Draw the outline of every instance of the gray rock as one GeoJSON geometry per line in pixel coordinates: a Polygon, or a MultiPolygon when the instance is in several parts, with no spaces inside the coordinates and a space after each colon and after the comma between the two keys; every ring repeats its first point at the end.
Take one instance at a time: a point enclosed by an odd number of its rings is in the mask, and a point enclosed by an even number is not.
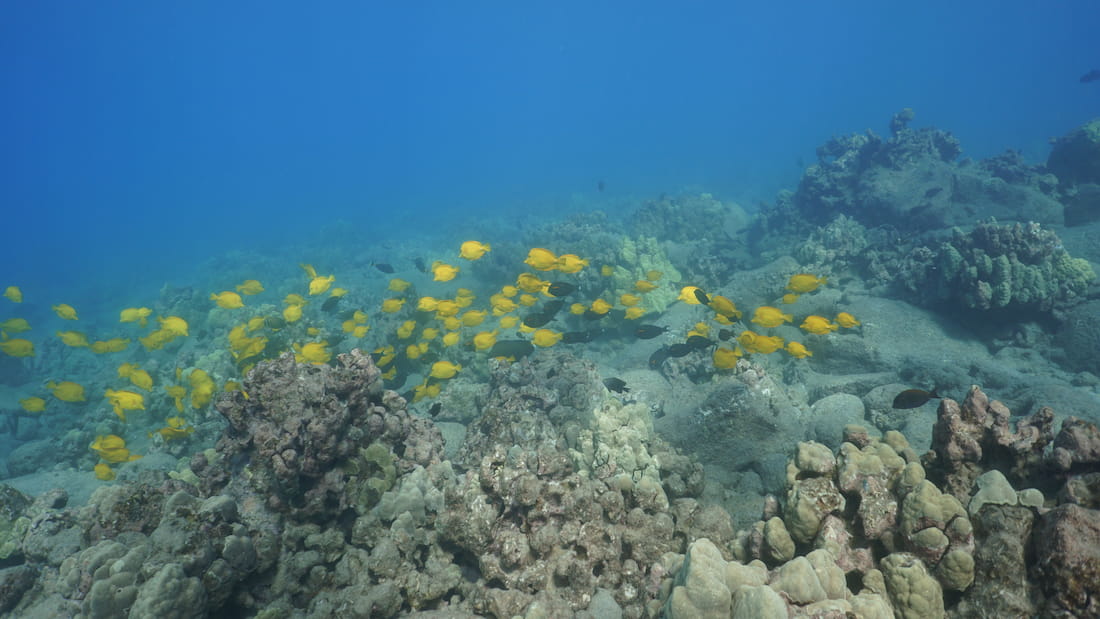
{"type": "Polygon", "coordinates": [[[850,424],[864,424],[865,407],[862,400],[854,395],[840,393],[825,397],[815,402],[811,407],[811,415],[814,420],[813,427],[816,440],[828,446],[832,449],[838,449],[842,441],[844,426],[850,424]]]}

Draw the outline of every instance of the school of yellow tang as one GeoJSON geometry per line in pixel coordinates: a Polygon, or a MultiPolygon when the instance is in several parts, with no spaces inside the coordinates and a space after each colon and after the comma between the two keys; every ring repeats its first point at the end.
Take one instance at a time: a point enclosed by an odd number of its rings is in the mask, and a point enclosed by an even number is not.
{"type": "MultiPolygon", "coordinates": [[[[592,342],[601,339],[633,341],[657,337],[670,329],[645,323],[644,296],[663,287],[679,286],[679,302],[707,309],[704,319],[694,324],[677,343],[662,345],[650,356],[649,367],[659,371],[666,360],[706,350],[716,371],[733,369],[744,355],[784,352],[796,360],[814,356],[806,344],[758,331],[794,325],[812,337],[861,326],[853,314],[841,312],[832,319],[814,314],[800,319],[776,306],[758,306],[746,322],[733,300],[697,286],[663,281],[663,272],[650,269],[626,291],[609,289],[615,265],[601,264],[596,277],[575,277],[591,265],[586,257],[531,247],[516,278],[487,293],[483,302],[472,288],[458,286],[446,297],[418,295],[415,281],[394,277],[387,280],[387,295],[377,306],[385,328],[372,330],[369,313],[362,307],[347,307],[348,289],[335,286],[336,274],[320,274],[312,264],[299,264],[305,275],[297,290],[283,291],[281,310],[270,303],[253,305],[248,299],[269,292],[259,280],[252,278],[207,295],[211,310],[240,318],[220,333],[238,374],[223,379],[222,391],[241,391],[239,379],[257,363],[289,351],[300,364],[327,364],[333,357],[332,341],[369,349],[389,388],[401,389],[411,376],[421,377],[404,395],[414,402],[438,396],[444,384],[479,358],[518,359],[537,349],[592,342]],[[370,332],[379,340],[370,345],[360,341],[370,332]],[[717,338],[711,338],[712,326],[718,326],[717,338]]],[[[219,389],[216,379],[200,368],[151,371],[129,360],[117,364],[117,383],[103,392],[103,400],[121,423],[128,423],[135,412],[171,408],[162,427],[145,434],[158,440],[184,440],[194,432],[191,418],[210,405],[219,389]]],[[[53,335],[64,345],[98,356],[124,353],[135,341],[147,352],[170,349],[179,338],[190,338],[190,323],[182,316],[156,314],[148,307],[121,308],[118,321],[131,336],[100,339],[75,329],[57,330],[53,335]]],[[[43,394],[28,394],[19,400],[25,414],[41,414],[50,407],[49,395],[61,403],[78,404],[88,400],[84,387],[74,381],[48,380],[43,394]]],[[[99,436],[89,448],[101,458],[93,471],[100,480],[115,479],[113,466],[139,458],[127,449],[122,436],[99,436]]],[[[15,317],[0,322],[0,352],[11,357],[34,357],[34,341],[18,336],[34,329],[26,319],[15,317]]],[[[478,270],[436,260],[422,269],[424,285],[455,282],[478,270]]],[[[779,304],[787,305],[827,284],[826,278],[801,272],[790,277],[779,304]]],[[[462,243],[455,258],[473,263],[492,251],[490,244],[472,240],[462,243]]],[[[79,323],[78,310],[67,303],[51,306],[59,319],[79,323]]],[[[2,295],[13,304],[24,302],[19,287],[9,286],[2,295]]]]}

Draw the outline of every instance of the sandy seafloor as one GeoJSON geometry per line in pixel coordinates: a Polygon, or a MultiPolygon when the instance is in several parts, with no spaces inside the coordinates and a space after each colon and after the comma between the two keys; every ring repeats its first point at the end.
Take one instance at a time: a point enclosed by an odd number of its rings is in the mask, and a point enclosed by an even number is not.
{"type": "MultiPolygon", "coordinates": [[[[177,413],[162,386],[185,382],[193,367],[208,371],[221,390],[226,380],[243,380],[226,348],[228,330],[254,316],[280,316],[286,293],[306,294],[308,278],[297,263],[311,263],[349,291],[338,312],[320,311],[320,296],[307,305],[301,323],[266,332],[272,346],[326,340],[333,353],[417,342],[424,327],[440,327],[441,319],[413,309],[421,296],[452,297],[459,286],[476,294],[472,309],[489,309],[489,297],[524,272],[579,286],[548,327],[559,333],[600,327],[606,331],[589,342],[536,349],[531,357],[565,353],[592,362],[602,378],[622,378],[630,392],[602,396],[642,405],[652,418],[652,432],[703,466],[707,483],[697,501],[726,509],[735,529],[750,529],[767,507],[767,495],[783,498],[789,475],[785,465],[799,441],[814,440],[839,450],[846,424],[864,425],[872,435],[899,430],[919,456],[931,449],[939,399],[909,410],[893,410],[889,403],[902,389],[935,387],[942,396],[962,402],[972,384],[1008,407],[1016,420],[1050,406],[1058,425],[1069,416],[1100,423],[1100,382],[1095,364],[1097,337],[1098,314],[1069,331],[1072,312],[1100,297],[1095,281],[1049,302],[1009,303],[999,308],[975,307],[961,280],[907,287],[906,259],[918,245],[934,247],[972,229],[953,216],[905,230],[906,209],[879,218],[839,207],[840,226],[831,215],[819,225],[766,217],[708,194],[688,193],[629,201],[593,196],[591,211],[517,226],[513,220],[456,222],[452,232],[402,239],[321,239],[272,252],[246,249],[211,257],[191,282],[174,282],[114,304],[101,299],[65,298],[83,314],[75,326],[50,314],[49,304],[62,300],[28,298],[20,307],[3,300],[3,320],[27,312],[36,357],[1,360],[0,415],[17,418],[0,435],[0,481],[33,498],[57,487],[68,493],[67,508],[79,510],[99,488],[184,475],[193,454],[214,446],[226,425],[215,404],[181,413],[195,433],[169,442],[151,433],[177,413]],[[623,310],[620,294],[638,294],[628,286],[650,270],[659,270],[650,313],[636,322],[668,326],[668,332],[645,341],[632,335],[632,323],[617,315],[590,321],[569,314],[568,304],[604,298],[623,310]],[[737,370],[716,369],[710,357],[714,345],[732,348],[745,328],[805,343],[814,356],[799,360],[786,353],[747,354],[737,370]],[[117,324],[118,310],[147,305],[155,316],[176,313],[190,322],[192,334],[159,350],[143,350],[135,339],[156,328],[117,324]],[[124,424],[102,397],[104,389],[126,387],[115,371],[122,361],[137,362],[154,377],[144,411],[132,411],[124,424]],[[674,299],[687,284],[730,298],[745,315],[729,327],[735,338],[720,342],[713,310],[674,299]],[[91,467],[99,461],[88,446],[98,435],[120,435],[139,460],[114,465],[115,481],[96,480],[91,467]],[[50,337],[54,331],[77,327],[91,338],[134,337],[127,351],[102,355],[61,345],[50,337]],[[579,274],[531,270],[522,262],[532,246],[578,255],[590,262],[579,274]],[[708,348],[650,368],[653,351],[681,342],[700,321],[710,327],[708,348]],[[239,309],[219,309],[207,297],[253,277],[267,288],[239,309]],[[765,394],[766,410],[738,408],[746,370],[769,376],[778,392],[765,394]],[[806,315],[833,317],[842,310],[856,316],[862,325],[815,336],[797,328],[806,315]],[[779,302],[789,277],[799,272],[825,277],[829,282],[789,304],[779,302]],[[68,379],[85,385],[88,402],[72,404],[50,399],[45,382],[68,379]],[[754,308],[774,305],[796,317],[791,324],[762,330],[749,322],[754,308]],[[417,259],[457,264],[463,270],[454,281],[439,283],[414,265],[417,259]],[[352,308],[366,311],[370,332],[359,341],[342,332],[341,323],[352,308]],[[476,262],[457,258],[459,244],[472,239],[491,244],[492,250],[476,262]],[[47,397],[48,409],[40,414],[21,413],[19,399],[33,395],[47,397]],[[406,297],[406,306],[393,315],[380,311],[382,299],[406,297]],[[883,227],[900,229],[885,245],[866,240],[883,227]],[[405,320],[415,321],[417,334],[405,341],[394,334],[405,320]],[[386,290],[393,277],[412,282],[405,292],[386,290]],[[396,272],[380,273],[375,262],[392,264],[396,272]],[[611,277],[598,273],[604,264],[618,271],[611,277]],[[886,265],[871,277],[872,264],[886,265]]],[[[495,329],[496,316],[481,325],[461,328],[463,343],[450,348],[433,341],[426,359],[406,362],[404,384],[392,387],[403,395],[425,379],[433,360],[449,360],[464,366],[455,379],[441,380],[439,396],[408,403],[410,411],[425,419],[436,402],[447,458],[457,458],[466,433],[490,398],[488,353],[470,350],[466,344],[475,332],[495,329]]],[[[1100,271],[1100,220],[1046,223],[1041,228],[1057,235],[1061,250],[1100,271]]],[[[1024,176],[1012,186],[1042,193],[1046,202],[1069,201],[1066,191],[1041,190],[1024,176]]],[[[1014,226],[996,206],[997,192],[989,192],[978,210],[1001,214],[993,225],[1014,226]]],[[[803,181],[792,208],[807,208],[814,188],[803,181]]],[[[500,329],[499,339],[527,339],[513,329],[500,329]]],[[[0,564],[7,568],[24,563],[15,551],[0,564]]],[[[59,586],[39,584],[36,593],[58,595],[59,586]]],[[[1046,171],[1017,161],[1016,167],[1040,175],[1046,171]]],[[[536,311],[522,306],[510,314],[523,317],[536,311]]]]}

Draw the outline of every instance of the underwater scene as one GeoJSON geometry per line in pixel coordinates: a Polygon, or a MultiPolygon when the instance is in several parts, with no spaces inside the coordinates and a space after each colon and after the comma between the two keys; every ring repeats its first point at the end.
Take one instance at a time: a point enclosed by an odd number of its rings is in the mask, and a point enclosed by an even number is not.
{"type": "Polygon", "coordinates": [[[886,6],[635,5],[370,4],[50,2],[0,7],[3,243],[0,258],[0,618],[769,618],[1100,617],[1100,62],[1095,43],[1100,15],[1088,1],[1041,8],[1025,2],[886,6]]]}

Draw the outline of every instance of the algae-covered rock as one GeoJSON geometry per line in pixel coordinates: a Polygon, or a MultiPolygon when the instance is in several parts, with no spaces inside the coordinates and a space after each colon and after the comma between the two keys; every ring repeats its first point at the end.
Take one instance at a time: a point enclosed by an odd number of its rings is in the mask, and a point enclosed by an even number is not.
{"type": "Polygon", "coordinates": [[[671,262],[662,246],[654,237],[644,235],[635,238],[624,236],[619,247],[618,258],[611,281],[610,295],[616,299],[622,294],[627,293],[641,296],[640,306],[648,313],[657,313],[665,311],[677,298],[678,290],[666,283],[682,281],[683,276],[671,262]],[[652,271],[659,271],[661,275],[654,290],[640,295],[634,284],[640,280],[648,280],[647,274],[652,271]]]}
{"type": "Polygon", "coordinates": [[[1054,141],[1047,163],[1047,167],[1064,185],[1074,185],[1087,183],[1100,184],[1100,117],[1089,121],[1068,134],[1054,141]]]}
{"type": "Polygon", "coordinates": [[[717,547],[709,539],[703,538],[691,544],[676,579],[677,583],[665,607],[665,615],[671,619],[703,619],[707,618],[722,619],[729,617],[731,602],[731,594],[725,583],[726,563],[717,547]]]}
{"type": "Polygon", "coordinates": [[[780,618],[788,616],[788,606],[782,597],[771,587],[765,585],[741,587],[736,593],[733,600],[732,615],[726,615],[736,619],[780,618]]]}
{"type": "Polygon", "coordinates": [[[985,504],[995,504],[1012,506],[1017,504],[1018,498],[1016,491],[1000,471],[993,469],[977,477],[976,483],[979,489],[971,499],[968,506],[968,511],[971,516],[976,515],[985,504]]]}
{"type": "Polygon", "coordinates": [[[901,619],[937,619],[945,616],[942,586],[928,571],[924,563],[914,555],[907,553],[893,553],[884,558],[881,563],[881,569],[887,590],[897,616],[901,619]]]}
{"type": "Polygon", "coordinates": [[[0,483],[0,562],[20,553],[23,540],[28,530],[31,520],[26,514],[26,510],[31,504],[31,499],[12,487],[0,483]]]}
{"type": "Polygon", "coordinates": [[[130,611],[132,617],[156,617],[160,619],[187,619],[205,616],[205,591],[199,579],[187,576],[181,565],[172,563],[165,565],[143,584],[138,592],[130,611]]]}

